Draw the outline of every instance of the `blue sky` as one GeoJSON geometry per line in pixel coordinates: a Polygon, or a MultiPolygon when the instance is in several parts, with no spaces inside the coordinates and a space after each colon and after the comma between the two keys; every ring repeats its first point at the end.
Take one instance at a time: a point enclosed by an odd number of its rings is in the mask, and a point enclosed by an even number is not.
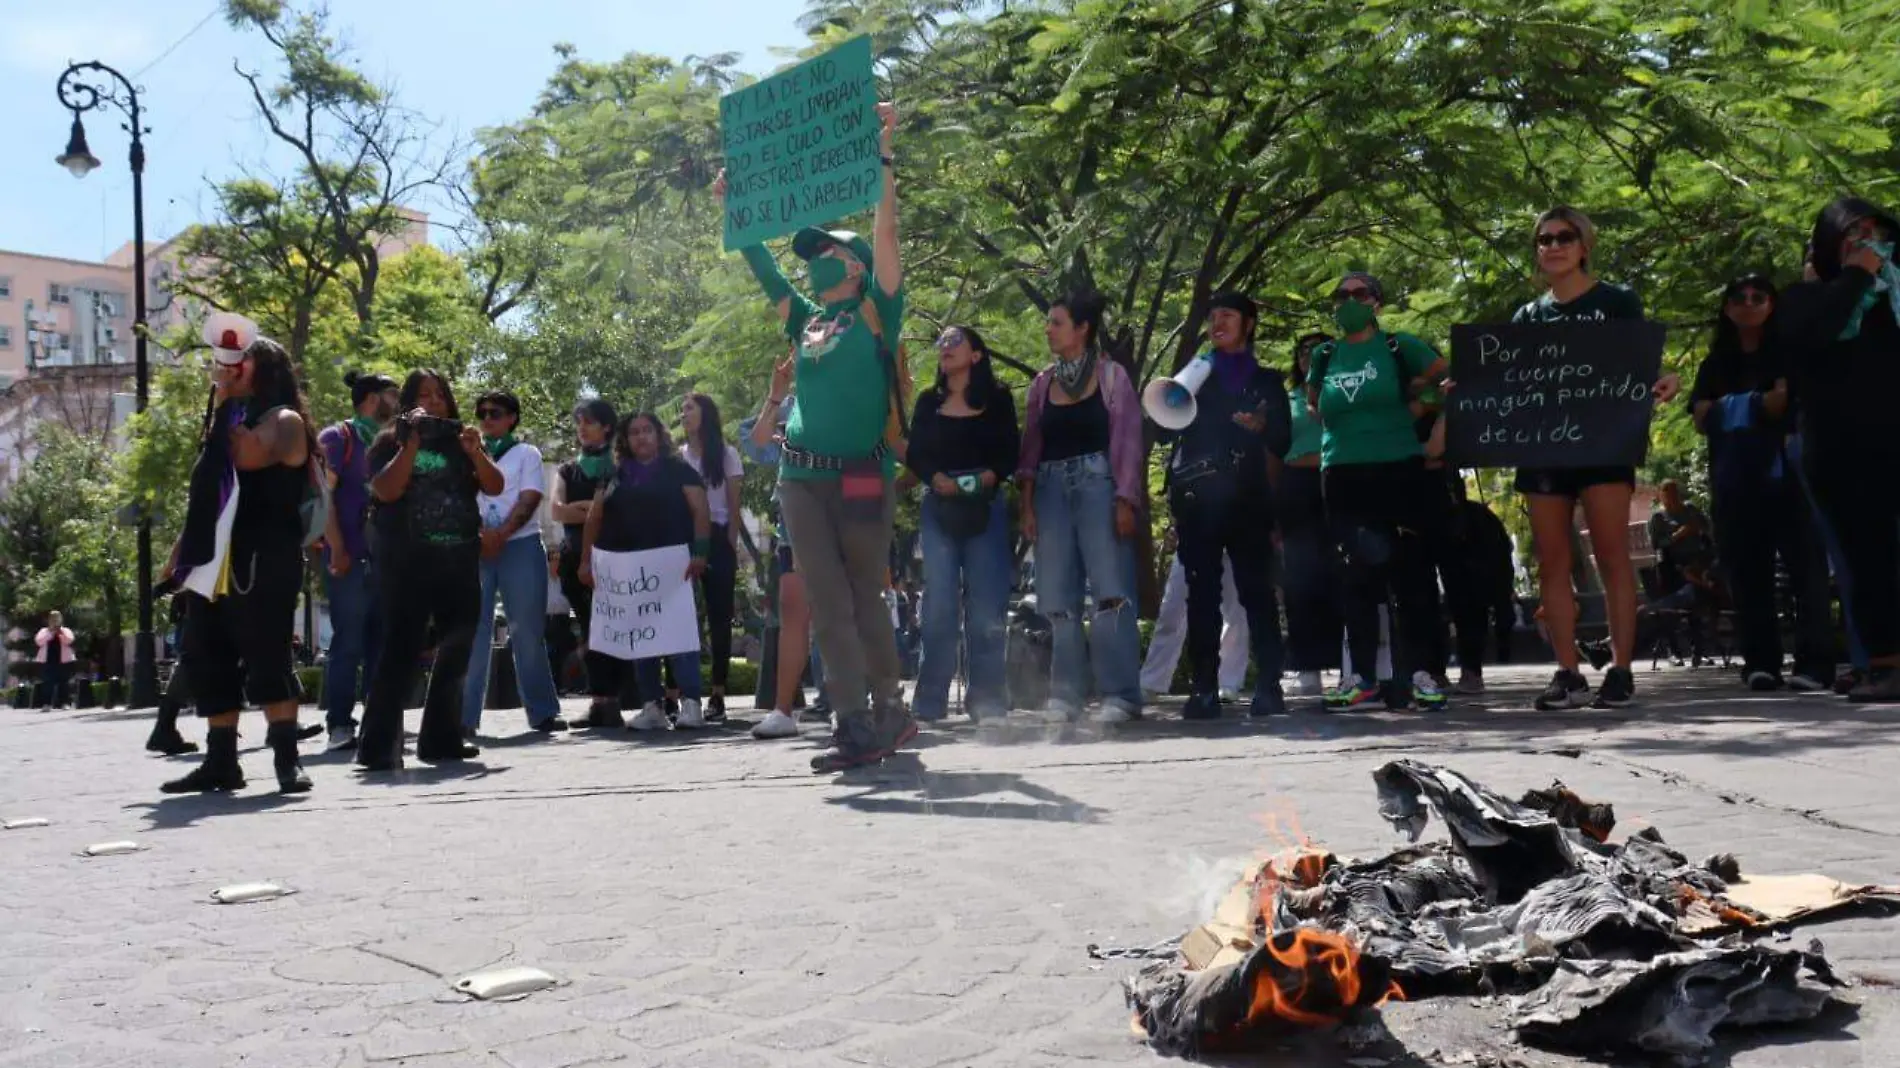
{"type": "MultiPolygon", "coordinates": [[[[274,162],[269,137],[255,117],[246,87],[232,70],[233,59],[269,70],[270,56],[259,38],[231,30],[217,14],[161,59],[162,54],[221,4],[210,0],[0,0],[0,100],[5,100],[5,164],[0,166],[0,248],[81,259],[98,259],[132,237],[127,138],[116,117],[93,111],[85,119],[91,149],[105,164],[80,182],[52,162],[66,144],[71,118],[54,97],[57,77],[69,61],[98,59],[135,77],[147,115],[146,215],[148,241],[164,239],[209,213],[207,181],[233,176],[243,165],[274,162]]],[[[364,72],[395,85],[401,103],[443,124],[443,137],[524,117],[556,63],[552,44],[570,41],[586,58],[605,59],[635,50],[672,56],[740,51],[745,68],[762,74],[783,61],[770,50],[804,43],[796,26],[801,0],[329,0],[332,28],[351,46],[364,72]]]]}

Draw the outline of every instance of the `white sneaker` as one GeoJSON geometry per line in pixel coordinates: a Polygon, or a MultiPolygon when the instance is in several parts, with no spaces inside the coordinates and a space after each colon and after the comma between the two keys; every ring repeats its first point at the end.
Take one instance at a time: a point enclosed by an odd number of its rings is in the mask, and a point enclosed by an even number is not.
{"type": "Polygon", "coordinates": [[[1239,693],[1237,689],[1226,687],[1220,687],[1217,692],[1218,700],[1223,703],[1235,703],[1239,701],[1239,693]]]}
{"type": "Polygon", "coordinates": [[[1320,673],[1316,671],[1304,671],[1297,674],[1292,684],[1285,689],[1286,696],[1306,697],[1317,696],[1324,692],[1323,680],[1320,673]]]}
{"type": "Polygon", "coordinates": [[[800,728],[798,720],[784,711],[775,709],[754,726],[751,733],[755,739],[766,740],[791,738],[799,736],[800,728]]]}
{"type": "Polygon", "coordinates": [[[1047,722],[1054,724],[1065,724],[1073,722],[1079,717],[1079,710],[1066,701],[1058,699],[1050,699],[1038,715],[1047,722]]]}
{"type": "Polygon", "coordinates": [[[702,705],[699,699],[686,698],[681,700],[679,709],[674,718],[675,729],[688,730],[705,729],[709,725],[702,711],[702,705]]]}
{"type": "Polygon", "coordinates": [[[670,729],[671,725],[658,702],[647,702],[640,711],[627,722],[627,729],[634,731],[662,731],[670,729]]]}
{"type": "Polygon", "coordinates": [[[1123,724],[1135,721],[1139,717],[1122,702],[1110,701],[1103,703],[1091,717],[1093,723],[1103,725],[1123,724]]]}
{"type": "Polygon", "coordinates": [[[355,748],[357,740],[353,726],[345,724],[331,727],[328,733],[326,752],[335,752],[355,748]]]}

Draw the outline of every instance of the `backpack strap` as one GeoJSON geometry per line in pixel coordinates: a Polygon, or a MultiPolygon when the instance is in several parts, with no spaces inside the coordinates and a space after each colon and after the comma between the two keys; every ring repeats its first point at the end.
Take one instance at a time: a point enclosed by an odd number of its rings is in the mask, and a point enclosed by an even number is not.
{"type": "Polygon", "coordinates": [[[1314,350],[1309,366],[1305,389],[1309,404],[1316,410],[1326,374],[1336,348],[1336,341],[1326,341],[1314,350]]]}
{"type": "Polygon", "coordinates": [[[888,344],[877,308],[868,293],[860,301],[859,314],[873,333],[891,390],[893,409],[887,420],[885,439],[892,447],[909,435],[908,406],[912,383],[907,364],[899,359],[896,347],[888,344]]]}

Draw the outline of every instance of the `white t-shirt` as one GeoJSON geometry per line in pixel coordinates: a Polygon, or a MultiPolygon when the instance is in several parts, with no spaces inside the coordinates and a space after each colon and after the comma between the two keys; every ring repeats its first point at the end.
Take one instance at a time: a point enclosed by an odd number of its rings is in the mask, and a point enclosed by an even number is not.
{"type": "MultiPolygon", "coordinates": [[[[522,493],[532,491],[542,494],[545,501],[545,479],[541,455],[536,447],[525,443],[518,443],[494,462],[504,475],[504,487],[501,495],[480,494],[479,502],[484,528],[492,529],[502,527],[516,505],[522,493]]],[[[541,536],[539,521],[531,520],[514,533],[511,540],[541,536]]]]}
{"type": "MultiPolygon", "coordinates": [[[[730,518],[725,483],[717,487],[707,486],[707,496],[710,520],[713,525],[727,525],[730,518]]],[[[724,447],[725,466],[723,475],[727,479],[741,478],[743,474],[743,461],[737,449],[729,444],[724,447]]],[[[681,447],[681,458],[691,465],[704,479],[706,474],[695,446],[690,443],[681,447]]]]}

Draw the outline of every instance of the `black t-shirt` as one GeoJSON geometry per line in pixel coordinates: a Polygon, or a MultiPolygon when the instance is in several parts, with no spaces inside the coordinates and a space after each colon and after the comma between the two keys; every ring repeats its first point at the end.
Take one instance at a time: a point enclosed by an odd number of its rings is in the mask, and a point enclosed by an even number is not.
{"type": "MultiPolygon", "coordinates": [[[[245,551],[280,548],[300,545],[302,538],[301,506],[309,477],[303,464],[295,467],[273,464],[253,470],[237,470],[238,500],[231,533],[232,544],[245,551]]],[[[243,419],[243,426],[254,429],[264,417],[279,410],[273,409],[249,413],[243,419]]]]}
{"type": "MultiPolygon", "coordinates": [[[[374,509],[374,529],[386,545],[405,546],[418,543],[463,544],[477,540],[481,527],[478,503],[479,483],[472,463],[454,440],[423,446],[416,455],[410,481],[402,497],[394,502],[377,502],[374,509]]],[[[386,466],[400,451],[393,433],[384,432],[371,446],[368,457],[372,477],[386,466]]]]}
{"type": "MultiPolygon", "coordinates": [[[[582,470],[579,460],[564,463],[558,470],[557,475],[563,487],[566,502],[571,504],[593,500],[601,485],[612,478],[612,468],[601,478],[590,477],[582,470]]],[[[584,524],[563,524],[565,546],[577,553],[583,544],[584,524]]]]}
{"type": "Polygon", "coordinates": [[[1576,299],[1568,302],[1560,302],[1548,291],[1518,310],[1511,319],[1515,323],[1540,323],[1547,324],[1645,318],[1641,298],[1630,288],[1599,281],[1576,299]]]}
{"type": "Polygon", "coordinates": [[[703,481],[694,467],[677,457],[663,457],[645,480],[636,484],[627,477],[623,469],[617,470],[608,487],[595,547],[606,551],[627,552],[690,544],[694,537],[693,515],[684,492],[687,488],[703,488],[703,481]]]}
{"type": "Polygon", "coordinates": [[[981,469],[995,472],[999,485],[1014,476],[1020,443],[1013,398],[999,385],[982,412],[969,416],[951,416],[941,410],[942,399],[934,389],[921,394],[915,406],[905,463],[926,484],[937,474],[958,474],[981,469]]]}

